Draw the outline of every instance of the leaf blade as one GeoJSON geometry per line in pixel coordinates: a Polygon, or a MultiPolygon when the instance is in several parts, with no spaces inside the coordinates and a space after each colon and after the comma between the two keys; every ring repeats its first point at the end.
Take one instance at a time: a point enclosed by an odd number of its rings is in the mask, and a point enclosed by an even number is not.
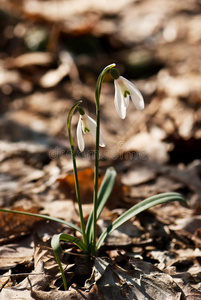
{"type": "Polygon", "coordinates": [[[182,201],[186,203],[187,202],[183,196],[181,194],[177,193],[162,193],[164,194],[160,194],[150,197],[135,205],[128,210],[119,217],[111,224],[108,227],[101,235],[97,243],[97,249],[99,249],[107,236],[116,229],[124,223],[134,216],[147,209],[157,205],[160,204],[171,201],[182,201]]]}
{"type": "Polygon", "coordinates": [[[72,223],[58,218],[45,215],[33,213],[19,211],[7,209],[0,208],[0,211],[8,213],[12,213],[25,215],[30,216],[37,217],[45,219],[52,221],[54,221],[68,226],[75,230],[80,232],[81,234],[81,229],[77,226],[72,223]]]}
{"type": "Polygon", "coordinates": [[[64,233],[60,233],[53,236],[51,240],[51,246],[53,250],[55,257],[56,260],[58,264],[61,274],[64,286],[64,289],[67,290],[67,284],[63,268],[61,263],[60,256],[63,252],[62,247],[61,249],[60,241],[66,241],[71,242],[78,246],[82,251],[86,252],[87,248],[86,247],[82,241],[75,237],[64,233]]]}
{"type": "MultiPolygon", "coordinates": [[[[97,214],[97,219],[98,219],[108,199],[111,194],[116,178],[117,174],[115,169],[112,167],[111,167],[107,169],[99,190],[98,195],[97,214]]],[[[92,234],[92,232],[93,210],[92,210],[87,222],[86,230],[86,234],[89,241],[90,241],[92,234]]]]}
{"type": "Polygon", "coordinates": [[[73,243],[74,244],[80,248],[83,252],[87,252],[87,248],[85,244],[79,239],[76,237],[69,235],[65,233],[59,233],[61,234],[57,234],[52,237],[51,244],[52,248],[60,254],[62,253],[62,250],[60,245],[60,241],[64,241],[73,243]]]}

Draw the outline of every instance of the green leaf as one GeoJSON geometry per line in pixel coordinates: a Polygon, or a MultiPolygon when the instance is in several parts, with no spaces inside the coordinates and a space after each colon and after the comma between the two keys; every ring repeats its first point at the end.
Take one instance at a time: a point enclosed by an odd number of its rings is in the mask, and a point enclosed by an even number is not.
{"type": "Polygon", "coordinates": [[[60,241],[65,241],[70,242],[78,246],[83,252],[87,252],[87,249],[84,243],[79,239],[73,236],[63,233],[59,234],[57,234],[52,237],[51,244],[57,262],[61,273],[64,286],[64,289],[67,290],[67,284],[63,268],[60,260],[60,256],[63,252],[62,247],[61,249],[60,241]]]}
{"type": "MultiPolygon", "coordinates": [[[[97,214],[97,219],[98,219],[109,197],[112,191],[116,178],[117,174],[114,168],[112,167],[111,167],[107,169],[106,173],[99,189],[98,195],[97,214]]],[[[91,240],[93,227],[92,225],[93,219],[93,210],[92,210],[87,222],[86,233],[89,242],[91,240]]]]}
{"type": "Polygon", "coordinates": [[[97,249],[99,249],[107,236],[116,229],[134,216],[145,210],[157,205],[160,204],[171,201],[181,201],[186,203],[187,202],[183,196],[181,194],[172,192],[173,193],[164,193],[153,196],[148,198],[137,204],[128,210],[119,217],[111,224],[108,227],[101,235],[97,243],[97,249]]]}
{"type": "Polygon", "coordinates": [[[79,239],[71,235],[64,233],[59,233],[61,234],[57,234],[53,235],[51,242],[51,245],[54,252],[54,254],[60,270],[64,286],[65,292],[67,289],[67,284],[66,279],[62,265],[59,257],[63,252],[62,247],[61,249],[60,241],[70,242],[78,246],[83,252],[87,252],[87,249],[84,243],[79,239]]]}
{"type": "Polygon", "coordinates": [[[53,250],[55,257],[56,260],[59,267],[63,282],[65,292],[66,290],[67,292],[67,284],[66,279],[62,265],[59,257],[59,251],[60,253],[59,249],[57,253],[57,251],[53,249],[53,250]]]}
{"type": "Polygon", "coordinates": [[[51,244],[57,262],[61,273],[64,286],[64,289],[67,290],[67,284],[63,268],[60,260],[60,256],[63,252],[62,247],[61,249],[60,241],[65,241],[70,242],[78,246],[83,252],[87,252],[87,249],[84,243],[79,239],[73,236],[67,234],[61,233],[62,234],[57,234],[52,237],[51,244]]]}
{"type": "Polygon", "coordinates": [[[85,244],[79,239],[73,236],[63,233],[59,234],[57,234],[52,237],[51,245],[54,251],[55,251],[59,254],[63,253],[62,252],[62,249],[60,245],[60,241],[63,241],[70,242],[78,246],[83,252],[87,252],[87,249],[85,244]]]}
{"type": "Polygon", "coordinates": [[[61,219],[45,215],[32,213],[19,211],[12,210],[8,209],[4,209],[0,208],[0,211],[8,213],[12,213],[24,215],[30,216],[37,217],[45,219],[52,221],[58,222],[59,223],[64,224],[81,233],[81,229],[77,226],[71,223],[61,219]]]}

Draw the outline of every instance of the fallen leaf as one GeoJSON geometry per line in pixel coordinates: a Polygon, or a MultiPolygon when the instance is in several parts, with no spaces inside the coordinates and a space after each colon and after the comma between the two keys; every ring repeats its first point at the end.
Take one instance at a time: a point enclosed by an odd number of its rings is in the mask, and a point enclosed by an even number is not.
{"type": "Polygon", "coordinates": [[[47,88],[55,86],[66,76],[70,74],[72,68],[74,67],[75,70],[75,66],[72,58],[68,52],[63,52],[65,51],[61,52],[59,56],[60,58],[60,63],[57,69],[52,70],[48,70],[40,79],[40,82],[41,86],[47,88]]]}
{"type": "Polygon", "coordinates": [[[20,300],[24,299],[29,300],[34,300],[34,299],[31,295],[31,294],[30,290],[18,290],[9,288],[5,288],[1,291],[0,300],[9,299],[13,299],[20,300]]]}
{"type": "MultiPolygon", "coordinates": [[[[10,235],[15,235],[24,232],[30,232],[30,230],[32,230],[34,226],[37,222],[41,222],[42,219],[38,217],[31,217],[26,215],[20,214],[10,213],[0,212],[0,221],[1,237],[6,237],[10,235]]],[[[22,207],[13,207],[10,209],[20,211],[20,212],[39,213],[39,209],[37,207],[33,207],[27,210],[22,207]]]]}
{"type": "Polygon", "coordinates": [[[53,57],[51,53],[39,52],[34,52],[30,53],[26,53],[21,55],[10,61],[16,68],[22,68],[33,65],[40,65],[38,66],[48,65],[53,62],[53,57]]]}
{"type": "Polygon", "coordinates": [[[133,259],[128,264],[133,267],[126,270],[116,265],[112,267],[112,266],[103,260],[97,257],[97,262],[94,266],[94,279],[96,284],[102,295],[105,299],[139,299],[139,300],[148,298],[152,299],[156,299],[156,294],[158,299],[165,299],[170,300],[181,299],[182,291],[176,284],[172,278],[168,275],[162,272],[151,264],[146,262],[140,261],[133,259]]]}
{"type": "Polygon", "coordinates": [[[105,300],[102,295],[101,291],[98,289],[96,285],[93,286],[90,291],[85,291],[82,289],[77,288],[76,285],[74,285],[67,291],[58,291],[60,290],[47,292],[39,291],[32,291],[31,294],[34,297],[31,299],[40,300],[54,300],[59,298],[61,300],[67,300],[65,299],[72,300],[84,300],[82,299],[91,300],[96,299],[105,300]]]}
{"type": "MultiPolygon", "coordinates": [[[[81,171],[78,171],[78,178],[80,190],[80,192],[82,204],[91,203],[93,203],[94,178],[94,173],[92,169],[91,168],[87,168],[81,171]]],[[[124,194],[127,190],[120,182],[119,178],[117,177],[113,190],[110,196],[106,205],[106,207],[113,208],[115,208],[121,205],[123,198],[124,194]]],[[[74,176],[75,175],[71,174],[61,178],[56,179],[59,184],[59,189],[65,193],[66,197],[72,199],[76,202],[75,183],[74,176]]],[[[104,175],[101,175],[98,180],[98,185],[100,188],[100,185],[103,179],[104,175]]]]}
{"type": "Polygon", "coordinates": [[[129,186],[138,185],[149,181],[154,179],[156,175],[154,171],[147,168],[148,167],[141,166],[139,167],[134,167],[126,173],[121,176],[121,180],[124,185],[129,186]]]}
{"type": "Polygon", "coordinates": [[[144,132],[142,132],[130,138],[125,144],[123,150],[124,155],[130,152],[135,151],[139,152],[139,157],[142,161],[145,160],[154,161],[162,163],[164,163],[168,161],[168,154],[167,156],[168,145],[157,138],[148,133],[144,132]]]}
{"type": "Polygon", "coordinates": [[[63,2],[53,1],[46,3],[47,2],[42,2],[35,0],[31,0],[24,2],[23,8],[23,12],[27,15],[33,18],[34,17],[40,19],[45,19],[51,21],[49,22],[54,22],[59,20],[63,21],[73,16],[74,18],[83,14],[87,16],[87,12],[96,10],[95,11],[103,13],[111,12],[116,13],[120,11],[123,7],[131,2],[131,0],[125,0],[123,4],[121,0],[119,0],[114,2],[112,1],[108,4],[107,0],[99,2],[92,0],[89,2],[86,0],[81,0],[83,1],[78,0],[67,2],[63,2]]]}
{"type": "MultiPolygon", "coordinates": [[[[78,172],[78,178],[80,190],[81,200],[82,198],[82,203],[87,203],[92,202],[93,196],[94,175],[94,173],[92,169],[88,168],[78,172]]],[[[59,184],[59,189],[61,189],[65,194],[67,198],[71,198],[76,199],[75,188],[75,183],[74,174],[70,174],[66,176],[61,178],[58,178],[57,181],[59,184]]],[[[99,186],[100,184],[100,179],[99,181],[99,186]]]]}

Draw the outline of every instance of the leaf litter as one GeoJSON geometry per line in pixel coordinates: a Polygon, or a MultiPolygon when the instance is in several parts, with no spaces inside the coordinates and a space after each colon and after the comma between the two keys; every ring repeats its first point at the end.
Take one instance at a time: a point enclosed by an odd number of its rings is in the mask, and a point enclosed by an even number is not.
{"type": "MultiPolygon", "coordinates": [[[[94,116],[92,87],[101,68],[109,62],[117,61],[122,73],[136,81],[146,100],[146,110],[142,116],[131,106],[125,124],[121,123],[113,109],[113,98],[114,90],[109,77],[103,88],[101,103],[103,111],[102,129],[107,142],[107,148],[101,152],[101,168],[100,181],[107,166],[113,164],[119,175],[114,191],[98,224],[99,233],[125,210],[147,197],[161,192],[172,191],[181,192],[189,200],[189,208],[174,203],[161,205],[139,215],[114,232],[106,241],[99,258],[92,263],[87,261],[71,244],[63,244],[64,254],[62,261],[68,284],[68,291],[62,291],[62,281],[51,249],[49,240],[54,233],[65,232],[74,234],[69,228],[29,217],[1,213],[0,251],[1,255],[0,273],[1,299],[108,299],[201,299],[200,272],[201,255],[200,214],[201,201],[200,194],[201,179],[200,164],[201,115],[200,110],[200,7],[197,1],[191,1],[191,5],[185,2],[166,1],[166,6],[157,0],[139,2],[133,1],[111,1],[110,5],[94,1],[90,3],[77,1],[73,5],[64,1],[24,1],[21,7],[11,1],[4,2],[0,12],[5,17],[1,19],[2,31],[0,62],[0,115],[0,148],[0,186],[1,206],[43,213],[78,223],[77,211],[69,148],[65,124],[67,114],[75,99],[86,98],[86,109],[94,116]],[[40,33],[40,22],[42,22],[47,36],[41,35],[34,45],[34,34],[40,33]],[[41,11],[41,5],[47,8],[41,11]],[[37,49],[31,47],[37,45],[37,49]]],[[[81,189],[85,219],[90,214],[93,185],[92,177],[94,157],[93,140],[89,138],[86,142],[86,151],[83,155],[77,151],[79,173],[83,182],[81,189]]],[[[76,119],[73,125],[75,131],[76,119]]]]}

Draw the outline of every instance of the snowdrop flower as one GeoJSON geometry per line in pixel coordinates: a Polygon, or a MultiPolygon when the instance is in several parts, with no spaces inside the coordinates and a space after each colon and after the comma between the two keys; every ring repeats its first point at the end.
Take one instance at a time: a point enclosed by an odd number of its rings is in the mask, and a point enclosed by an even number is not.
{"type": "MultiPolygon", "coordinates": [[[[78,147],[81,152],[84,151],[85,145],[83,135],[83,133],[91,132],[95,139],[96,139],[96,122],[90,117],[86,114],[83,108],[80,107],[78,108],[80,115],[77,127],[77,137],[78,147]]],[[[100,131],[100,140],[99,144],[101,147],[105,147],[105,143],[101,130],[100,131]]]]}
{"type": "Polygon", "coordinates": [[[138,110],[143,110],[144,108],[144,100],[142,95],[135,85],[129,81],[125,78],[119,75],[118,71],[115,69],[113,69],[110,71],[113,78],[114,78],[115,92],[115,97],[114,101],[115,107],[120,118],[124,119],[126,116],[126,111],[128,107],[130,98],[137,109],[138,110]]]}

